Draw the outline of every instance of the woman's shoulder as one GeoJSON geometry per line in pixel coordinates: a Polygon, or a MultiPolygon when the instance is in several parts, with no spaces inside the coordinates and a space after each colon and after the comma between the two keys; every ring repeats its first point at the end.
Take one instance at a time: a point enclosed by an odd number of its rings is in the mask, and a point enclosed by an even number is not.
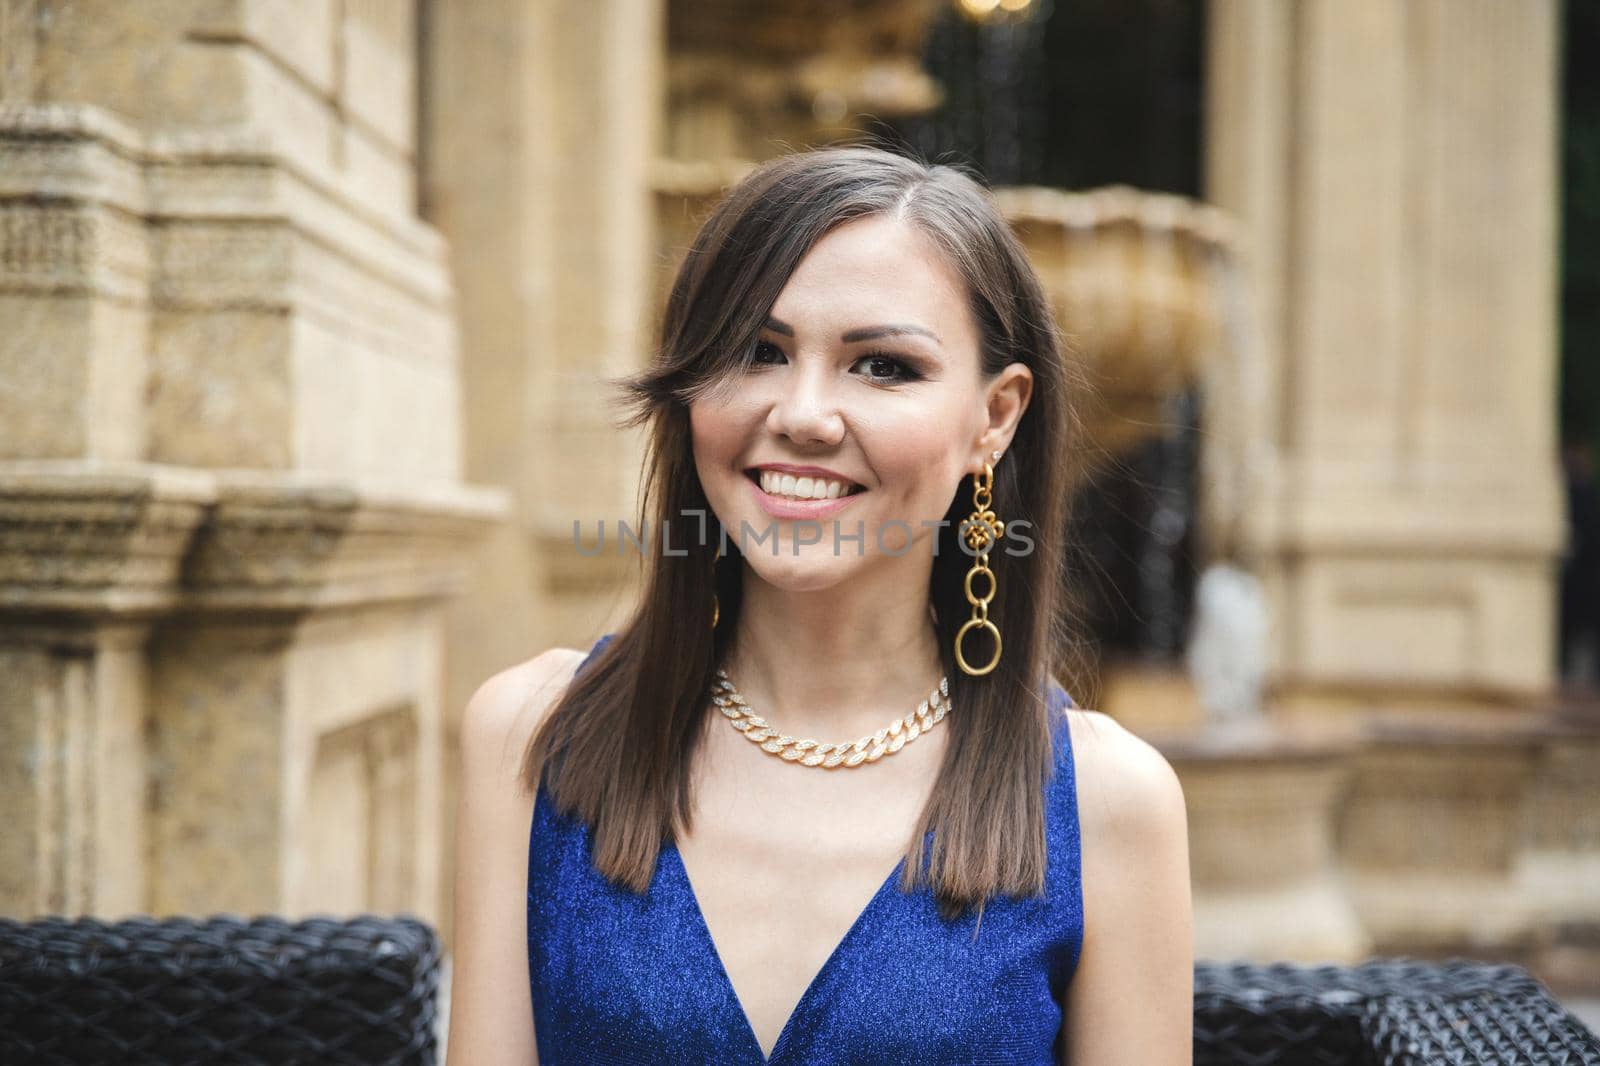
{"type": "Polygon", "coordinates": [[[457,798],[455,893],[454,989],[449,1030],[449,1061],[536,1061],[532,1008],[528,999],[528,955],[509,931],[526,922],[525,898],[530,856],[530,819],[536,800],[522,782],[522,763],[527,744],[544,715],[564,691],[583,654],[557,646],[492,675],[479,686],[464,708],[460,732],[461,773],[457,798]]]}
{"type": "Polygon", "coordinates": [[[1187,813],[1181,784],[1173,767],[1157,748],[1102,711],[1068,707],[1067,711],[1080,824],[1086,837],[1115,839],[1119,853],[1132,841],[1153,841],[1186,835],[1187,813]]]}
{"type": "Polygon", "coordinates": [[[481,683],[469,700],[463,712],[460,733],[462,757],[469,774],[493,776],[516,775],[520,768],[522,754],[548,709],[559,700],[588,652],[562,647],[554,647],[496,673],[481,683]]]}
{"type": "Polygon", "coordinates": [[[1165,1061],[1176,1061],[1189,1023],[1185,1012],[1192,1005],[1193,925],[1186,807],[1178,776],[1160,751],[1110,716],[1092,711],[1073,711],[1071,721],[1077,768],[1082,913],[1085,922],[1081,953],[1064,1001],[1068,1057],[1109,1041],[1134,1042],[1147,1049],[1161,1042],[1165,1061]],[[1162,1028],[1150,1027],[1150,1003],[1160,1006],[1162,1028]],[[1139,1011],[1127,1011],[1129,1003],[1140,1004],[1139,1011]]]}

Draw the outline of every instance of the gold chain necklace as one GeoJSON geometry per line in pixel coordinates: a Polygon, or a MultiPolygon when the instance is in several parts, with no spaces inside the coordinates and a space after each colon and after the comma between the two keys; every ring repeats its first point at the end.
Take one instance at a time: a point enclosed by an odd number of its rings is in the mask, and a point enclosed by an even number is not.
{"type": "Polygon", "coordinates": [[[842,765],[851,768],[876,761],[886,754],[893,754],[944,719],[950,708],[947,677],[942,677],[938,685],[917,709],[885,727],[851,742],[823,743],[782,734],[753,713],[724,670],[717,669],[712,700],[731,725],[764,751],[805,766],[829,769],[842,765]]]}

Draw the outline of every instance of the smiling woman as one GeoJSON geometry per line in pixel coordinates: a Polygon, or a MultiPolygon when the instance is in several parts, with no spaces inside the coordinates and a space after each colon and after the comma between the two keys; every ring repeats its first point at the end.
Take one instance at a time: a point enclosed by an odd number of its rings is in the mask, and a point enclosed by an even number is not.
{"type": "Polygon", "coordinates": [[[1175,1064],[1189,1061],[1192,966],[1184,797],[1165,759],[1104,716],[1075,708],[1055,679],[1067,637],[1060,595],[1066,503],[1063,461],[1075,444],[1075,384],[1034,271],[983,187],[967,173],[870,148],[834,148],[787,156],[757,168],[706,219],[674,282],[652,365],[623,384],[650,436],[644,503],[648,525],[709,515],[708,536],[685,550],[648,555],[640,603],[627,623],[586,652],[555,648],[484,683],[465,714],[451,1054],[475,1063],[574,1062],[1039,1062],[1175,1064]]]}

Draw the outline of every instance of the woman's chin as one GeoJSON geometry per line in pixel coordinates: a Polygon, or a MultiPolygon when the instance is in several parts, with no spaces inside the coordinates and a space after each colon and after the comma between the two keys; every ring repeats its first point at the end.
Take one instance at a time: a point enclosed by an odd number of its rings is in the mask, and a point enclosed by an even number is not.
{"type": "Polygon", "coordinates": [[[829,546],[818,544],[800,547],[798,555],[788,554],[793,548],[785,548],[778,557],[746,555],[747,563],[761,581],[775,589],[795,593],[814,592],[832,588],[851,578],[859,561],[835,556],[829,546]]]}

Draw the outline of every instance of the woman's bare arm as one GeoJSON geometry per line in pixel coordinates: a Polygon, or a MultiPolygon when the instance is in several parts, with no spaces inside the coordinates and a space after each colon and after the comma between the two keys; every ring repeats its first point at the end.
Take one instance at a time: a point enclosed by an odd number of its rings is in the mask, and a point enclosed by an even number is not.
{"type": "Polygon", "coordinates": [[[1067,1066],[1119,1066],[1128,1062],[1158,1066],[1187,1066],[1192,1061],[1194,948],[1186,804],[1177,774],[1155,748],[1101,713],[1075,712],[1073,737],[1083,862],[1085,933],[1079,964],[1064,1001],[1063,1063],[1067,1066]]]}
{"type": "Polygon", "coordinates": [[[569,683],[584,653],[556,647],[484,681],[465,708],[461,728],[461,772],[458,792],[454,905],[454,945],[447,1058],[453,1066],[526,1066],[537,1063],[526,942],[526,889],[533,796],[523,788],[518,775],[523,752],[537,725],[569,683]]]}

